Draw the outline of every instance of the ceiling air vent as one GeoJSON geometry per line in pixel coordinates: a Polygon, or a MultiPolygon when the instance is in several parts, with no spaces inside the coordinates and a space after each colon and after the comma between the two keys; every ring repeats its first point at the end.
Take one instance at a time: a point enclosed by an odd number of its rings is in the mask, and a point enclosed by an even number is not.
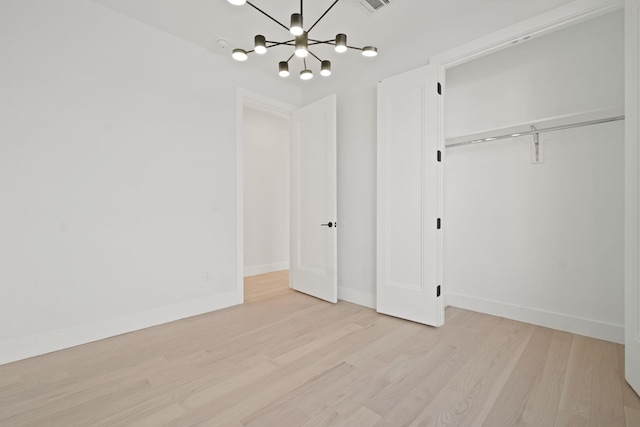
{"type": "Polygon", "coordinates": [[[359,3],[368,13],[372,14],[379,11],[384,7],[390,4],[390,0],[359,0],[358,4],[359,3]]]}

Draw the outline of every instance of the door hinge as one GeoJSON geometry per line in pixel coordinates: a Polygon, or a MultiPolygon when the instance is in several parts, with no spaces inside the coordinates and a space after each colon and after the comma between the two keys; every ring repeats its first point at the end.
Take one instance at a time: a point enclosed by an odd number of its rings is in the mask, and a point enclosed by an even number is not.
{"type": "Polygon", "coordinates": [[[438,82],[437,85],[437,92],[440,96],[442,93],[442,86],[440,82],[438,82]]]}
{"type": "Polygon", "coordinates": [[[437,229],[441,229],[441,219],[439,218],[437,218],[437,229]]]}
{"type": "Polygon", "coordinates": [[[440,150],[438,150],[437,153],[437,161],[440,162],[442,161],[442,154],[440,150]]]}
{"type": "Polygon", "coordinates": [[[438,284],[436,292],[436,296],[439,297],[441,296],[441,286],[439,285],[438,284]]]}

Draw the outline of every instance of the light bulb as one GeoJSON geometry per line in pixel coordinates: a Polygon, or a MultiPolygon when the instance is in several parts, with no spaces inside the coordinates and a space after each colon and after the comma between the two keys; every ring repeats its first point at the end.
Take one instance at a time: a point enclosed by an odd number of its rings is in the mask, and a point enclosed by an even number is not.
{"type": "Polygon", "coordinates": [[[279,75],[282,77],[288,77],[290,73],[289,72],[288,63],[285,61],[281,61],[279,64],[279,75]]]}
{"type": "Polygon", "coordinates": [[[267,51],[266,44],[266,40],[264,36],[262,35],[256,35],[254,39],[255,43],[254,51],[258,54],[262,55],[263,53],[264,55],[267,51]]]}
{"type": "Polygon", "coordinates": [[[228,0],[229,3],[233,5],[240,6],[245,4],[246,2],[246,0],[228,0]]]}
{"type": "Polygon", "coordinates": [[[347,51],[347,38],[346,34],[341,33],[336,35],[335,46],[335,51],[339,53],[342,53],[347,51]]]}
{"type": "Polygon", "coordinates": [[[368,57],[375,57],[377,54],[377,48],[376,48],[372,46],[365,46],[362,50],[362,55],[368,57]]]}
{"type": "Polygon", "coordinates": [[[331,65],[330,61],[326,60],[322,60],[324,61],[321,61],[321,69],[320,73],[321,75],[326,77],[331,75],[331,65]]]}
{"type": "Polygon", "coordinates": [[[303,26],[303,19],[301,14],[295,13],[291,15],[291,22],[290,31],[292,35],[298,36],[302,35],[304,31],[303,26]]]}
{"type": "Polygon", "coordinates": [[[248,58],[247,52],[245,50],[241,49],[234,49],[232,52],[232,58],[238,61],[246,61],[248,58]]]}
{"type": "Polygon", "coordinates": [[[313,78],[313,73],[310,71],[312,70],[305,69],[300,72],[300,78],[303,80],[309,80],[313,78]]]}

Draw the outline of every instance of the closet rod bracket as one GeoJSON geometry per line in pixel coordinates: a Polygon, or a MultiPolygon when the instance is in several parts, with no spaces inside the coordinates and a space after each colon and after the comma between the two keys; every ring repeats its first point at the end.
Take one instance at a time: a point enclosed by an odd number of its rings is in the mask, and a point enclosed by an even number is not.
{"type": "Polygon", "coordinates": [[[532,125],[530,128],[531,130],[531,134],[533,138],[531,145],[531,163],[536,164],[544,162],[542,146],[540,142],[539,134],[535,126],[532,125]]]}

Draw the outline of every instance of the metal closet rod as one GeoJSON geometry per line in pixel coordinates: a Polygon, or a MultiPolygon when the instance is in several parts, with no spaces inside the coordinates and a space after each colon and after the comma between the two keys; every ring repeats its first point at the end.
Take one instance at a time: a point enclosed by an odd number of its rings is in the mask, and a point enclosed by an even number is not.
{"type": "Polygon", "coordinates": [[[445,145],[446,148],[449,148],[486,142],[490,142],[503,139],[531,135],[548,132],[561,130],[578,127],[598,124],[622,120],[624,120],[626,116],[623,115],[617,116],[600,119],[586,121],[538,129],[534,129],[520,132],[516,132],[504,135],[488,137],[480,139],[476,139],[445,145]]]}

